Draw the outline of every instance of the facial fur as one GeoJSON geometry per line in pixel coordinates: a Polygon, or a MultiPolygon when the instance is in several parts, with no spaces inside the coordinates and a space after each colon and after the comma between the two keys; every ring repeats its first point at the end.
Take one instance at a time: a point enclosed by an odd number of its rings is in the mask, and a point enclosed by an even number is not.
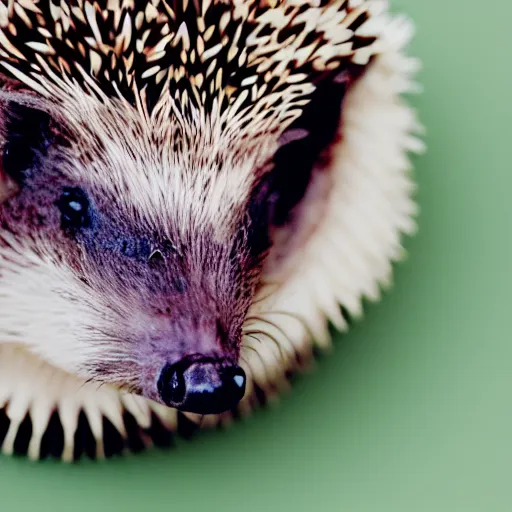
{"type": "MultiPolygon", "coordinates": [[[[3,65],[11,75],[26,82],[17,93],[4,84],[1,100],[3,144],[2,175],[16,186],[16,192],[0,205],[0,337],[3,342],[24,345],[59,368],[97,381],[108,382],[159,401],[157,381],[162,368],[195,354],[235,363],[238,359],[245,317],[264,278],[264,265],[296,244],[301,231],[301,203],[309,187],[322,172],[322,162],[337,131],[344,94],[365,66],[351,63],[342,53],[336,63],[326,53],[300,67],[296,62],[286,72],[263,58],[266,43],[254,48],[249,43],[251,36],[264,38],[262,26],[249,21],[236,33],[240,46],[254,49],[254,65],[244,64],[228,78],[214,79],[207,95],[194,95],[201,75],[201,84],[212,63],[188,64],[157,82],[159,94],[153,99],[142,86],[144,66],[112,89],[115,80],[103,80],[97,68],[83,86],[48,72],[42,88],[26,77],[23,60],[3,65]],[[259,90],[245,88],[266,71],[276,74],[259,90]]],[[[189,31],[201,30],[197,17],[188,26],[189,31]]],[[[221,55],[228,65],[232,56],[228,48],[221,55]]],[[[218,17],[231,8],[219,2],[218,17]]],[[[97,66],[92,56],[88,67],[97,66]]]]}
{"type": "MultiPolygon", "coordinates": [[[[158,217],[147,215],[139,203],[149,203],[166,190],[149,191],[141,187],[132,202],[111,178],[87,179],[95,172],[76,168],[77,157],[70,139],[61,145],[52,134],[50,117],[42,111],[11,105],[7,113],[4,171],[17,182],[19,192],[1,205],[0,214],[2,233],[1,300],[3,304],[0,322],[3,340],[27,344],[40,355],[63,368],[98,380],[114,382],[150,396],[155,392],[151,384],[164,364],[194,353],[237,360],[242,323],[256,285],[264,247],[248,246],[252,222],[243,207],[244,198],[228,212],[219,208],[218,221],[223,220],[225,232],[221,233],[213,215],[208,222],[201,203],[196,202],[185,212],[183,204],[160,209],[158,217]]],[[[105,161],[104,154],[101,164],[107,177],[115,163],[105,161]]],[[[206,208],[215,199],[210,196],[203,199],[206,208]]],[[[119,155],[129,166],[132,161],[128,155],[119,155]]]]}

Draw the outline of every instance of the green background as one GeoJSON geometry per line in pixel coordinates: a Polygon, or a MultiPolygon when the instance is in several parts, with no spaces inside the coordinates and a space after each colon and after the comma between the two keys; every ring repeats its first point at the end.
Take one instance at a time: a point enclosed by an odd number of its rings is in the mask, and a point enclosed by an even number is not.
{"type": "Polygon", "coordinates": [[[166,453],[153,453],[101,464],[84,464],[72,467],[55,464],[32,464],[25,460],[0,459],[0,510],[125,511],[145,510],[302,511],[314,510],[420,512],[427,511],[512,512],[512,409],[511,384],[512,342],[508,324],[511,314],[511,252],[512,43],[510,37],[512,3],[507,0],[395,0],[393,7],[410,15],[419,27],[413,50],[425,61],[421,78],[426,92],[414,101],[428,130],[429,153],[416,162],[421,207],[420,234],[406,243],[411,257],[397,269],[395,287],[382,303],[367,308],[367,318],[348,335],[338,338],[334,354],[321,360],[317,373],[299,379],[292,394],[276,409],[263,411],[228,431],[205,434],[166,453]]]}

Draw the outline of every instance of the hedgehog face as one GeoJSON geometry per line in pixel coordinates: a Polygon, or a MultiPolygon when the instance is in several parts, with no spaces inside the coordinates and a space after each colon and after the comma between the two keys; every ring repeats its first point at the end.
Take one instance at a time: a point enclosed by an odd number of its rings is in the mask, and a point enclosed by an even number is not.
{"type": "MultiPolygon", "coordinates": [[[[6,137],[2,167],[5,175],[17,185],[17,193],[1,205],[1,259],[8,263],[2,267],[0,300],[2,340],[27,345],[40,356],[66,370],[98,381],[112,383],[166,404],[201,413],[220,412],[235,405],[244,395],[245,375],[237,365],[243,320],[257,284],[268,237],[263,197],[256,212],[250,212],[242,199],[233,212],[218,212],[230,224],[221,232],[206,221],[207,215],[201,211],[175,211],[179,204],[167,211],[159,208],[157,221],[141,208],[140,203],[149,204],[166,190],[126,189],[120,197],[109,180],[87,179],[94,171],[84,172],[83,163],[78,163],[75,141],[71,138],[64,142],[55,136],[50,116],[43,111],[10,104],[4,129],[6,137]]],[[[98,164],[107,170],[114,164],[104,159],[98,164]]],[[[129,167],[131,156],[124,154],[122,158],[129,167]]]]}
{"type": "Polygon", "coordinates": [[[376,37],[359,29],[370,18],[370,2],[297,3],[290,0],[281,4],[247,1],[166,4],[155,1],[139,12],[134,4],[102,6],[95,2],[54,10],[52,4],[4,9],[0,20],[5,50],[0,60],[3,109],[4,171],[18,192],[0,206],[0,336],[2,341],[25,345],[52,364],[83,377],[120,386],[166,404],[197,412],[220,412],[234,406],[243,395],[245,377],[237,365],[246,315],[266,279],[284,282],[317,225],[331,188],[329,152],[338,133],[344,95],[377,52],[376,37]]]}
{"type": "Polygon", "coordinates": [[[4,340],[25,345],[42,357],[65,370],[99,382],[107,382],[186,411],[216,414],[233,406],[244,396],[245,376],[238,363],[244,319],[261,281],[261,274],[270,252],[277,227],[288,224],[288,217],[303,196],[310,180],[313,161],[306,160],[317,154],[297,154],[292,141],[307,136],[307,130],[294,128],[288,133],[288,150],[279,149],[261,161],[253,157],[224,166],[204,157],[201,172],[171,157],[162,158],[149,139],[127,152],[125,126],[138,130],[136,118],[125,124],[118,119],[102,123],[101,118],[109,114],[100,110],[86,126],[92,132],[110,131],[98,141],[86,148],[66,126],[56,129],[56,122],[49,113],[12,102],[5,111],[3,169],[5,177],[15,184],[18,192],[0,206],[2,273],[0,281],[1,336],[4,340]],[[298,179],[290,188],[280,173],[294,164],[298,179]],[[132,182],[115,179],[116,171],[121,165],[132,182]],[[186,192],[184,198],[174,192],[178,189],[186,192]]]}

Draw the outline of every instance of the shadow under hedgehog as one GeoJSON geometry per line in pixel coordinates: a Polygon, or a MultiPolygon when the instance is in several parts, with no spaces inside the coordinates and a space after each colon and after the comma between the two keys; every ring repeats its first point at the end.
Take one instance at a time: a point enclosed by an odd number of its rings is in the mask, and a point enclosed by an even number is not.
{"type": "Polygon", "coordinates": [[[329,346],[329,320],[340,330],[347,329],[346,316],[360,317],[363,298],[378,300],[381,287],[390,283],[393,263],[403,256],[401,237],[414,231],[416,211],[408,152],[422,150],[420,124],[401,94],[413,91],[418,62],[404,53],[413,31],[409,20],[389,14],[386,0],[226,0],[134,2],[130,0],[11,0],[0,3],[0,129],[2,145],[0,223],[0,439],[4,453],[23,453],[34,459],[52,456],[71,461],[85,454],[93,458],[170,442],[172,432],[223,424],[276,396],[287,384],[287,378],[312,360],[313,349],[329,346]]]}

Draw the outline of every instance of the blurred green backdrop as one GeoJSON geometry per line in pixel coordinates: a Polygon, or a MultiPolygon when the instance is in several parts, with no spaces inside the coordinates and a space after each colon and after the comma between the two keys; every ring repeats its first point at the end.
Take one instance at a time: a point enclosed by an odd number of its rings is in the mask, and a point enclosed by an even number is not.
{"type": "Polygon", "coordinates": [[[429,153],[417,161],[421,213],[419,235],[406,243],[411,257],[396,272],[396,286],[381,304],[368,308],[366,319],[348,335],[337,339],[335,354],[321,360],[318,372],[298,380],[293,394],[276,410],[263,411],[227,432],[202,435],[192,443],[182,442],[170,453],[153,453],[102,464],[84,464],[73,467],[0,458],[0,510],[87,511],[183,510],[290,511],[322,510],[392,512],[512,512],[512,342],[508,323],[511,312],[511,262],[512,178],[512,45],[510,34],[512,3],[506,0],[394,0],[393,7],[412,16],[419,30],[412,50],[424,60],[423,82],[426,93],[414,100],[428,129],[429,153]]]}

